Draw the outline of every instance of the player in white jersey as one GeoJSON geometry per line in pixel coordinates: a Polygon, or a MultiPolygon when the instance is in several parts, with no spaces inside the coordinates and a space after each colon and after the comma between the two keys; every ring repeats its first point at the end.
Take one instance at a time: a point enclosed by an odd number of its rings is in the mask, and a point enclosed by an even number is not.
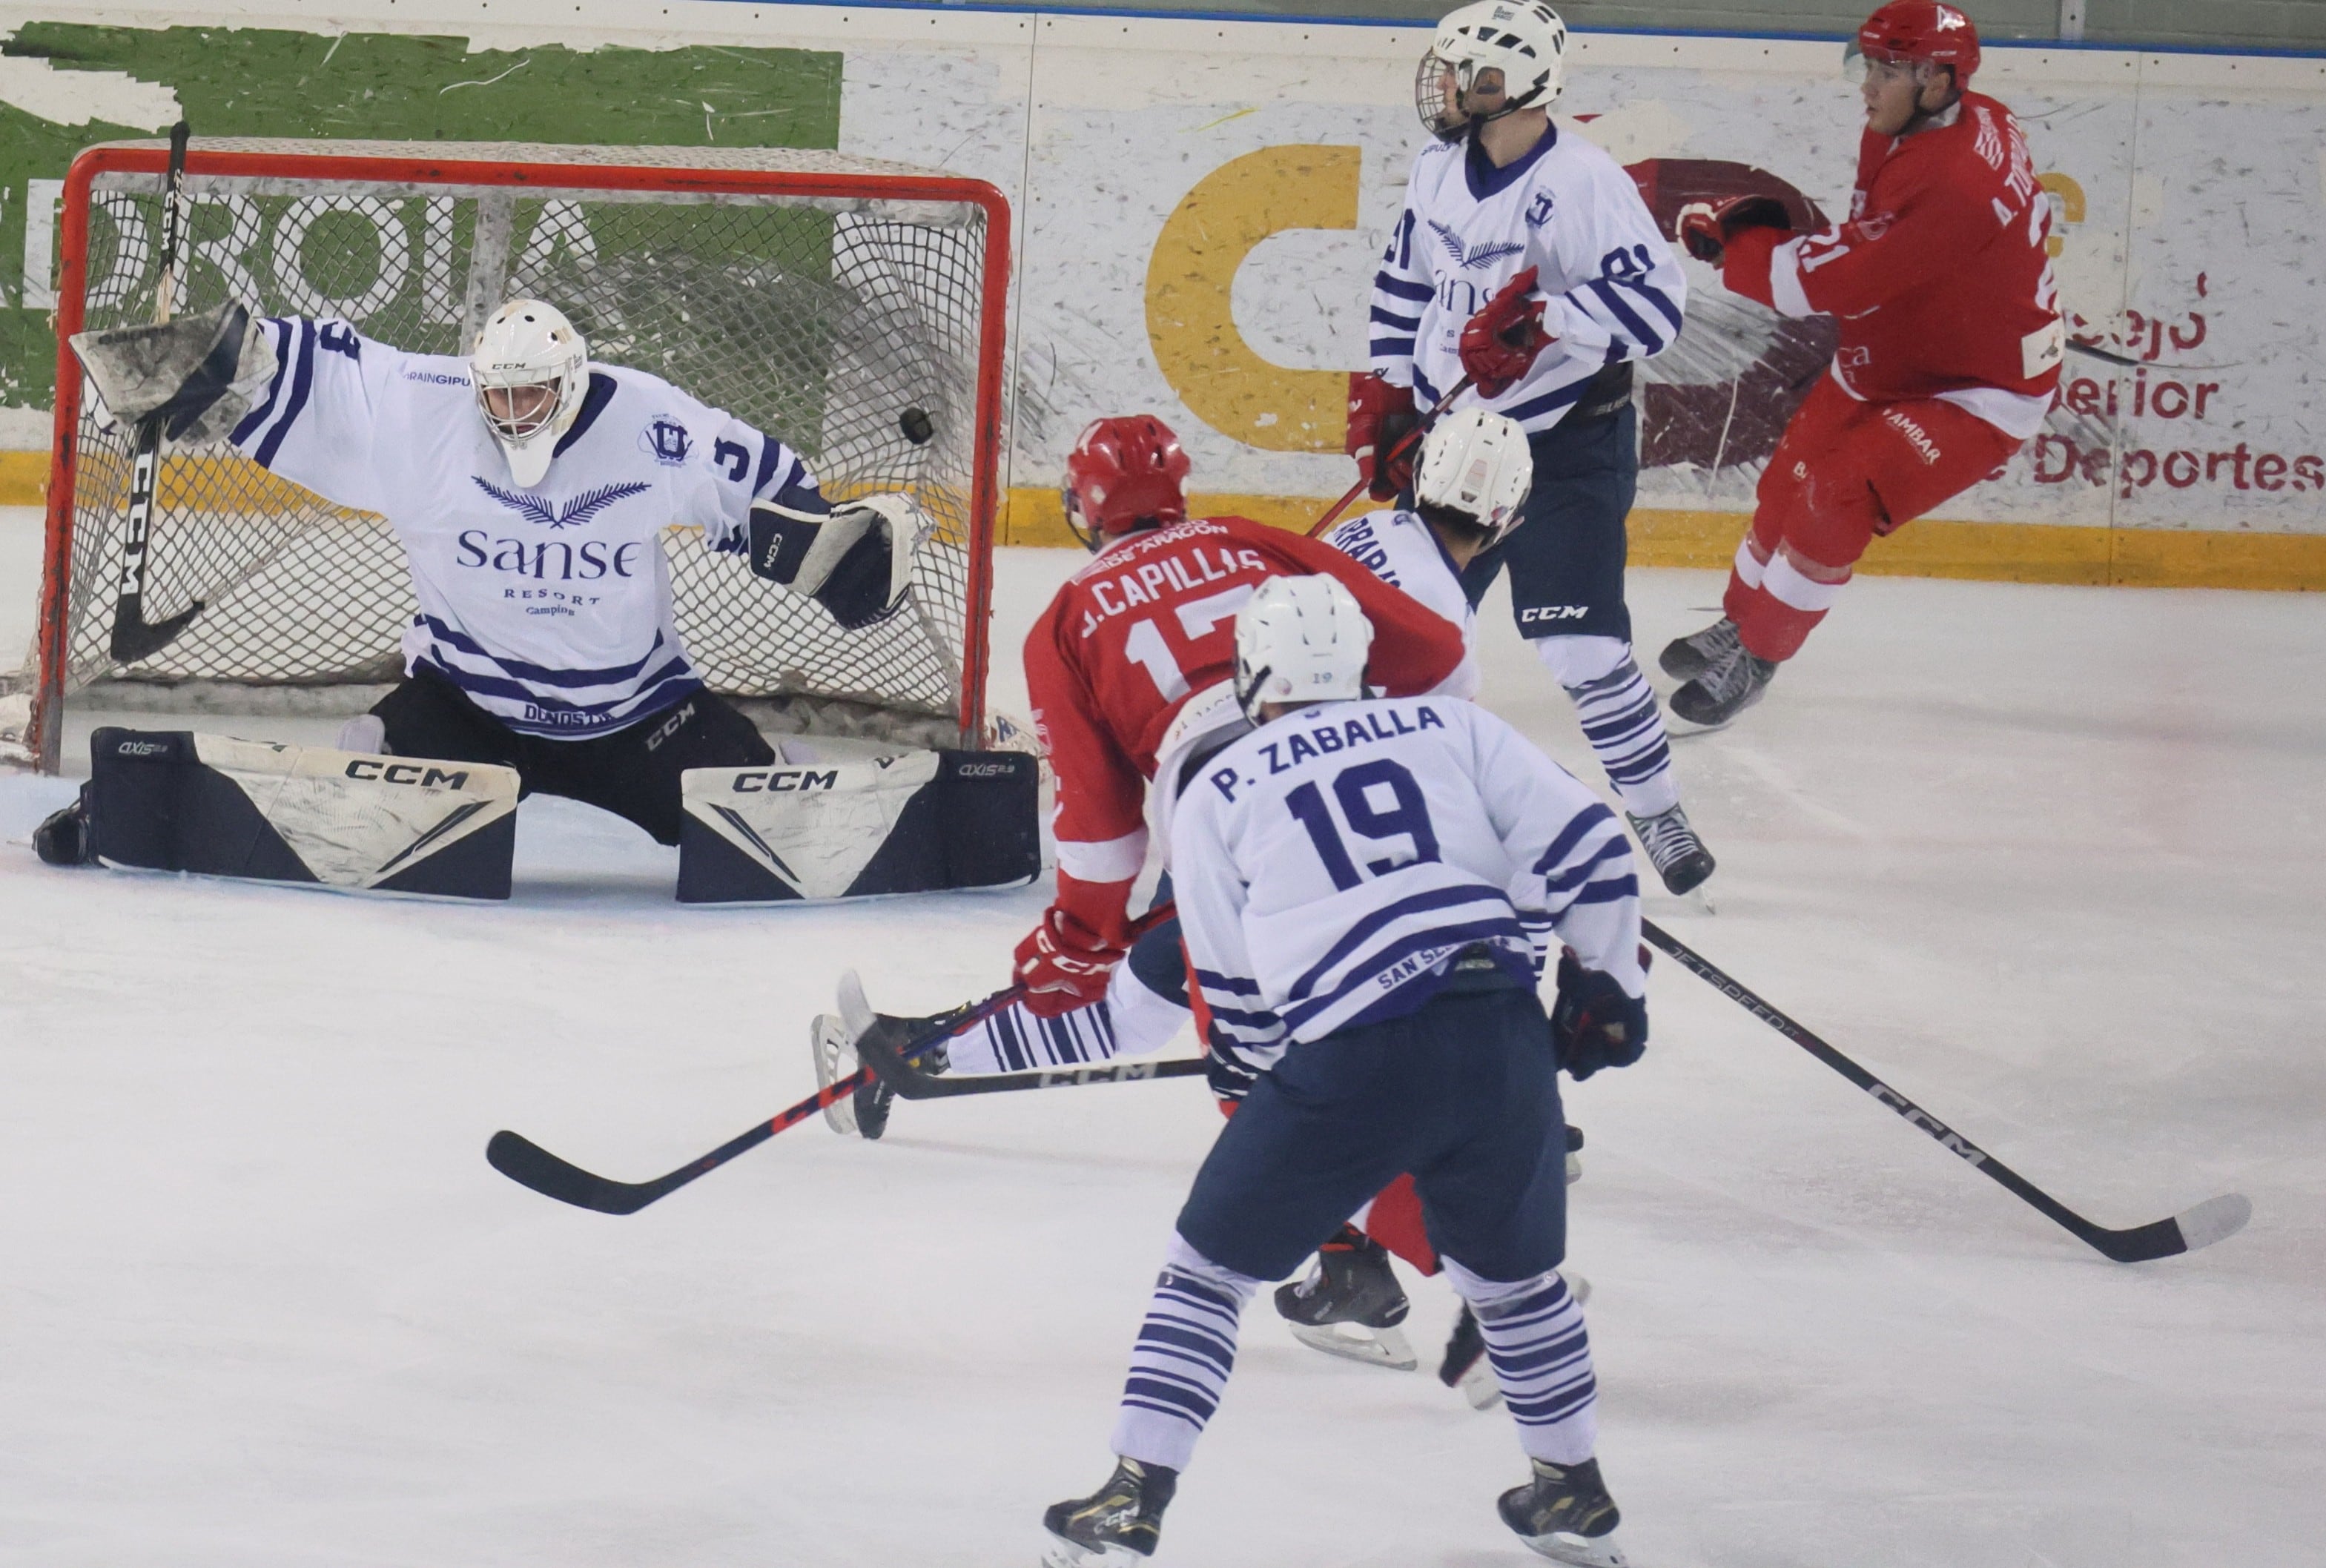
{"type": "Polygon", "coordinates": [[[1499,1499],[1502,1518],[1534,1549],[1572,1563],[1614,1564],[1617,1512],[1595,1463],[1596,1389],[1581,1312],[1555,1271],[1564,1251],[1563,1119],[1556,1078],[1636,1062],[1647,1041],[1636,877],[1614,813],[1500,719],[1450,697],[1366,700],[1362,682],[1369,626],[1347,590],[1326,578],[1279,578],[1265,583],[1238,617],[1237,697],[1257,727],[1204,761],[1176,806],[1171,832],[1181,920],[1217,1050],[1257,1075],[1194,1181],[1134,1348],[1114,1429],[1115,1471],[1096,1492],[1048,1509],[1049,1563],[1062,1568],[1124,1564],[1155,1551],[1163,1513],[1232,1373],[1242,1308],[1264,1282],[1287,1275],[1359,1204],[1399,1172],[1413,1172],[1448,1276],[1476,1313],[1532,1475],[1499,1499]],[[1546,1017],[1535,987],[1551,942],[1564,944],[1555,1015],[1546,1017]]]}
{"type": "Polygon", "coordinates": [[[1484,405],[1516,420],[1530,434],[1535,459],[1530,527],[1468,567],[1464,586],[1475,605],[1507,562],[1516,626],[1575,701],[1584,729],[1669,891],[1685,892],[1709,877],[1716,864],[1681,808],[1661,715],[1633,654],[1624,592],[1625,520],[1634,496],[1639,459],[1631,365],[1664,350],[1681,331],[1686,288],[1679,264],[1628,174],[1605,151],[1552,124],[1548,109],[1563,87],[1566,27],[1540,0],[1480,0],[1446,16],[1417,76],[1417,107],[1438,142],[1420,152],[1372,292],[1371,371],[1352,376],[1347,443],[1379,500],[1392,499],[1410,482],[1403,466],[1382,460],[1416,418],[1416,398],[1435,405],[1466,380],[1484,405]]]}
{"type": "MultiPolygon", "coordinates": [[[[1480,410],[1464,410],[1443,418],[1428,432],[1419,469],[1416,509],[1381,511],[1350,519],[1325,535],[1325,541],[1443,618],[1461,626],[1469,652],[1437,691],[1467,699],[1478,691],[1475,611],[1461,589],[1460,568],[1519,524],[1531,475],[1525,435],[1507,418],[1480,410]]],[[[1142,937],[1113,974],[1102,1000],[1054,1017],[1041,1017],[1018,1004],[950,1039],[944,1050],[947,1072],[979,1074],[1081,1064],[1160,1050],[1190,1019],[1177,927],[1168,923],[1142,937]]],[[[850,1072],[847,1016],[868,1021],[871,1014],[851,995],[839,1013],[819,1016],[811,1035],[823,1081],[850,1072]]],[[[852,1107],[826,1113],[833,1130],[877,1136],[885,1127],[889,1092],[878,1087],[866,1095],[879,1109],[869,1124],[852,1107]]]]}
{"type": "MultiPolygon", "coordinates": [[[[667,845],[679,840],[684,769],[772,763],[775,754],[746,717],[706,689],[677,633],[664,532],[695,525],[711,551],[749,553],[752,571],[819,601],[850,629],[894,612],[924,524],[904,496],[881,496],[835,515],[805,461],[781,442],[641,370],[591,363],[582,337],[558,310],[539,301],[512,300],[492,313],[469,357],[406,353],[334,320],[250,320],[238,305],[168,328],[135,329],[150,361],[216,339],[207,355],[145,380],[176,385],[168,407],[181,413],[199,403],[211,429],[242,400],[228,440],[260,466],[337,504],[385,515],[403,544],[419,610],[402,639],[405,679],[341,735],[343,748],[514,765],[526,788],[582,799],[629,819],[667,845]]],[[[123,381],[118,348],[98,341],[82,347],[103,392],[131,408],[151,389],[123,381]]]]}

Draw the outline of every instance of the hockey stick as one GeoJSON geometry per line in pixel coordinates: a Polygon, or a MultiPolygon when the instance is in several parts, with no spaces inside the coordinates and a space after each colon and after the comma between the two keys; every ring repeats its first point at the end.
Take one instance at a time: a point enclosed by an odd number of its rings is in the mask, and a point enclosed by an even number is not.
{"type": "MultiPolygon", "coordinates": [[[[871,1069],[861,1068],[676,1170],[645,1183],[625,1183],[600,1176],[571,1164],[511,1130],[497,1131],[487,1143],[486,1158],[493,1168],[521,1185],[555,1200],[604,1214],[632,1214],[876,1081],[871,1069]]],[[[906,1058],[915,1056],[1016,1001],[1024,993],[1021,986],[1011,986],[971,1007],[930,1021],[935,1026],[901,1052],[906,1058]]]]}
{"type": "MultiPolygon", "coordinates": [[[[505,1176],[546,1197],[602,1213],[626,1216],[645,1207],[878,1081],[871,1068],[861,1068],[680,1168],[645,1183],[620,1183],[582,1169],[508,1129],[498,1130],[488,1142],[487,1162],[505,1176]]],[[[1025,994],[1023,984],[1008,987],[978,1002],[928,1020],[928,1030],[898,1053],[907,1062],[1011,1005],[1025,994]]],[[[1174,915],[1176,907],[1168,902],[1150,910],[1130,926],[1132,941],[1174,915]]]]}
{"type": "Polygon", "coordinates": [[[1651,921],[1642,921],[1646,941],[1940,1144],[1944,1147],[2110,1259],[2126,1263],[2161,1258],[2206,1247],[2237,1233],[2249,1220],[2253,1207],[2247,1197],[2233,1192],[2211,1198],[2168,1219],[2120,1230],[2099,1227],[2070,1211],[1863,1068],[1858,1063],[1772,1006],[1651,921]]]}
{"type": "MultiPolygon", "coordinates": [[[[1376,472],[1383,471],[1420,441],[1438,415],[1449,409],[1456,399],[1472,386],[1475,377],[1466,376],[1435,403],[1430,409],[1376,466],[1376,472]]],[[[1307,536],[1314,538],[1326,531],[1371,484],[1370,478],[1362,478],[1307,529],[1307,536]]]]}
{"type": "MultiPolygon", "coordinates": [[[[128,663],[151,656],[172,642],[205,607],[199,599],[165,622],[147,623],[143,609],[148,544],[164,421],[158,413],[141,422],[137,429],[121,575],[108,652],[114,663],[128,663]]],[[[171,130],[168,163],[163,183],[159,280],[154,310],[154,324],[166,325],[172,316],[185,220],[182,184],[190,132],[189,124],[181,119],[171,130]]]]}

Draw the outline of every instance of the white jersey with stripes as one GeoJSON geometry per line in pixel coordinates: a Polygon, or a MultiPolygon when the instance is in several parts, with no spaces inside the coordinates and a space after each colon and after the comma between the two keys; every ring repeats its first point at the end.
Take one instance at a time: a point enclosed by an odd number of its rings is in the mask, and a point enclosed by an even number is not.
{"type": "Polygon", "coordinates": [[[1209,759],[1181,795],[1173,821],[1175,895],[1196,979],[1213,1020],[1212,1044],[1250,1068],[1270,1066],[1289,1044],[1418,1010],[1447,983],[1455,957],[1475,944],[1520,983],[1532,989],[1553,936],[1635,997],[1643,993],[1637,884],[1628,843],[1610,810],[1504,721],[1469,703],[1440,696],[1318,704],[1258,728],[1209,759]]]}
{"type": "Polygon", "coordinates": [[[663,534],[671,526],[698,526],[709,550],[744,552],[750,503],[762,496],[809,513],[828,510],[807,466],[782,443],[640,370],[593,364],[580,410],[539,485],[519,487],[476,405],[466,358],[410,354],[358,334],[346,321],[279,318],[265,322],[281,366],[265,398],[233,431],[234,444],[263,467],[338,504],[386,515],[405,549],[419,611],[402,639],[406,673],[429,667],[449,679],[481,709],[518,732],[579,739],[626,728],[671,707],[702,687],[676,630],[663,534]]]}
{"type": "Polygon", "coordinates": [[[1550,429],[1577,403],[1590,380],[1610,363],[1657,355],[1676,339],[1682,326],[1687,285],[1679,262],[1627,172],[1602,149],[1553,122],[1532,151],[1498,170],[1484,157],[1475,138],[1428,146],[1419,154],[1372,291],[1370,331],[1371,367],[1392,385],[1411,385],[1425,403],[1435,403],[1463,378],[1458,339],[1467,320],[1521,271],[1537,268],[1536,293],[1545,300],[1544,329],[1553,339],[1524,377],[1483,405],[1512,418],[1531,433],[1550,429]]]}
{"type": "Polygon", "coordinates": [[[1472,700],[1480,689],[1481,675],[1476,651],[1476,615],[1462,588],[1459,571],[1433,530],[1417,513],[1400,508],[1364,513],[1338,524],[1323,536],[1324,542],[1353,558],[1378,578],[1461,628],[1464,640],[1463,660],[1435,690],[1435,693],[1472,700]]]}

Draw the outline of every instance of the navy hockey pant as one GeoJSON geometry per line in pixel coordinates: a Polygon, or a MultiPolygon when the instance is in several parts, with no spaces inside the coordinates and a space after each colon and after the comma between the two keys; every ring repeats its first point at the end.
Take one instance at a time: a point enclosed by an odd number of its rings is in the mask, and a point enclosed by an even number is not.
{"type": "Polygon", "coordinates": [[[1534,471],[1522,524],[1503,543],[1476,557],[1462,575],[1464,591],[1475,608],[1506,565],[1510,572],[1512,615],[1522,638],[1587,635],[1631,640],[1631,621],[1624,596],[1628,517],[1635,494],[1639,465],[1636,413],[1628,405],[1610,415],[1563,423],[1529,438],[1534,471]]]}
{"type": "Polygon", "coordinates": [[[1506,988],[1441,994],[1414,1013],[1292,1046],[1270,1072],[1261,1074],[1205,1158],[1177,1223],[1179,1235],[1207,1259],[1262,1281],[1288,1277],[1363,1203],[1402,1173],[1412,1173],[1430,1239],[1438,1251],[1486,1281],[1518,1282],[1543,1275],[1563,1260],[1565,1235],[1565,1130],[1550,1027],[1533,989],[1506,988]]]}

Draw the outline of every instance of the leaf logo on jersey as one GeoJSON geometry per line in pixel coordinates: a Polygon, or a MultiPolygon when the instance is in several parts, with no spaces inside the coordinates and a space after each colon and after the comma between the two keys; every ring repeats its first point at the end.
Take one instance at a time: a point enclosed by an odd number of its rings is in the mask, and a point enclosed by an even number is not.
{"type": "Polygon", "coordinates": [[[523,492],[506,491],[480,477],[472,476],[473,481],[493,499],[529,520],[556,529],[582,525],[605,508],[620,500],[649,490],[651,486],[642,482],[611,484],[585,491],[561,506],[548,498],[523,492]]]}
{"type": "Polygon", "coordinates": [[[1474,248],[1466,248],[1459,236],[1445,224],[1432,219],[1429,225],[1456,264],[1465,269],[1484,268],[1505,257],[1523,253],[1524,246],[1519,243],[1503,241],[1484,242],[1474,248]]]}

